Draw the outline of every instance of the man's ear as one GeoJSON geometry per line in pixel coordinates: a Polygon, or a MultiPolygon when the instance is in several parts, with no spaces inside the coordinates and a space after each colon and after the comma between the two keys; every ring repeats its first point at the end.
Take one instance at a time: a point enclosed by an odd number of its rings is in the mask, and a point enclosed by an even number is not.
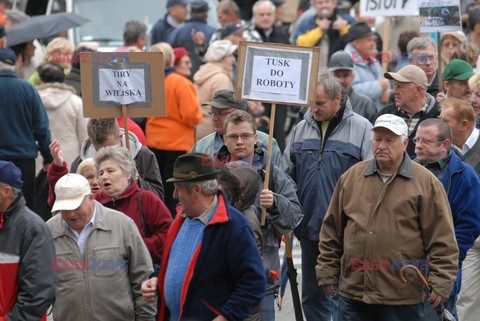
{"type": "Polygon", "coordinates": [[[450,85],[448,81],[444,81],[443,84],[444,89],[448,92],[450,85]]]}

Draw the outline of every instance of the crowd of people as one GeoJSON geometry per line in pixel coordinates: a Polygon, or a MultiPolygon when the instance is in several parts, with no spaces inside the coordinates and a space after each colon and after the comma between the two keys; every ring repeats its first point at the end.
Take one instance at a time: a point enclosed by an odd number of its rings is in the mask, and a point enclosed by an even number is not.
{"type": "Polygon", "coordinates": [[[480,71],[476,72],[480,46],[480,3],[462,1],[464,30],[441,35],[419,34],[418,17],[391,18],[391,43],[382,45],[383,24],[375,25],[375,17],[361,17],[358,2],[331,0],[300,1],[294,8],[289,0],[220,0],[216,9],[220,29],[208,25],[209,4],[203,0],[166,0],[167,13],[149,29],[142,21],[126,21],[120,52],[162,52],[165,70],[166,117],[129,118],[127,132],[122,118],[84,118],[83,113],[80,60],[57,59],[99,50],[95,43],[74,44],[59,35],[43,48],[37,40],[9,47],[5,29],[30,18],[17,10],[2,11],[7,0],[0,4],[0,39],[0,309],[7,320],[45,320],[49,310],[54,320],[254,320],[273,321],[282,277],[279,250],[283,236],[294,234],[301,246],[301,307],[306,320],[441,320],[436,308],[442,305],[459,321],[477,320],[480,303],[480,130],[480,71]],[[270,104],[234,98],[239,43],[243,40],[322,48],[314,105],[303,108],[278,104],[270,158],[267,151],[270,104]],[[431,293],[426,297],[422,284],[412,269],[407,271],[409,283],[402,283],[399,270],[410,263],[429,281],[431,293]],[[382,59],[388,59],[387,71],[382,70],[382,59]]]}

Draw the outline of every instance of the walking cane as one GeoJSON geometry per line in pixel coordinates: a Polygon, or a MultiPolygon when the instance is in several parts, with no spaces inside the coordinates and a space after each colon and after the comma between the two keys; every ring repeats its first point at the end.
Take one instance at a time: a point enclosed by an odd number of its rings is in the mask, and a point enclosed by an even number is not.
{"type": "MultiPolygon", "coordinates": [[[[400,270],[400,271],[399,275],[402,282],[407,283],[408,281],[405,277],[405,270],[414,270],[417,275],[421,281],[424,285],[424,289],[427,295],[430,295],[433,291],[431,286],[429,285],[427,280],[426,280],[421,272],[416,266],[412,265],[404,265],[400,270]]],[[[440,303],[435,309],[438,315],[442,316],[442,321],[456,321],[456,320],[449,311],[445,309],[442,303],[440,303]]]]}

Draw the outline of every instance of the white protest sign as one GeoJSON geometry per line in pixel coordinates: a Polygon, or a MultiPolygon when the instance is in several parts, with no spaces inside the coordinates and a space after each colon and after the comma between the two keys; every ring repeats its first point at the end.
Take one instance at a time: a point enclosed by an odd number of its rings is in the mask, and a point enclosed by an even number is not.
{"type": "Polygon", "coordinates": [[[420,20],[420,32],[444,32],[461,31],[462,27],[460,15],[460,0],[418,0],[420,20]]]}
{"type": "Polygon", "coordinates": [[[236,92],[239,92],[241,99],[250,100],[256,100],[265,102],[303,105],[307,105],[313,101],[315,84],[311,84],[312,76],[315,75],[313,79],[316,82],[316,74],[314,70],[318,70],[318,58],[316,58],[319,53],[318,49],[310,48],[295,47],[287,45],[251,43],[243,42],[239,49],[239,65],[236,92]]]}
{"type": "Polygon", "coordinates": [[[99,101],[110,102],[114,102],[127,105],[129,104],[146,101],[146,91],[144,69],[119,69],[99,68],[99,101]]]}
{"type": "Polygon", "coordinates": [[[253,74],[252,91],[257,92],[274,93],[291,96],[298,95],[299,92],[300,82],[298,78],[298,73],[288,72],[291,70],[301,70],[302,61],[299,59],[293,59],[273,58],[262,56],[255,56],[253,62],[253,70],[259,71],[253,74]]]}
{"type": "Polygon", "coordinates": [[[370,16],[414,16],[418,14],[417,0],[360,0],[360,15],[365,17],[370,16]]]}

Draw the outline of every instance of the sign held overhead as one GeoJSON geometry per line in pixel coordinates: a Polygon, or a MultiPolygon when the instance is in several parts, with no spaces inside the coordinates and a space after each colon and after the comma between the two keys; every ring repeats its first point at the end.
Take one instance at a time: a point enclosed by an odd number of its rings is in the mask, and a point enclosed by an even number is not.
{"type": "Polygon", "coordinates": [[[417,0],[360,0],[360,12],[361,16],[413,16],[417,15],[418,11],[417,4],[417,0]]]}

